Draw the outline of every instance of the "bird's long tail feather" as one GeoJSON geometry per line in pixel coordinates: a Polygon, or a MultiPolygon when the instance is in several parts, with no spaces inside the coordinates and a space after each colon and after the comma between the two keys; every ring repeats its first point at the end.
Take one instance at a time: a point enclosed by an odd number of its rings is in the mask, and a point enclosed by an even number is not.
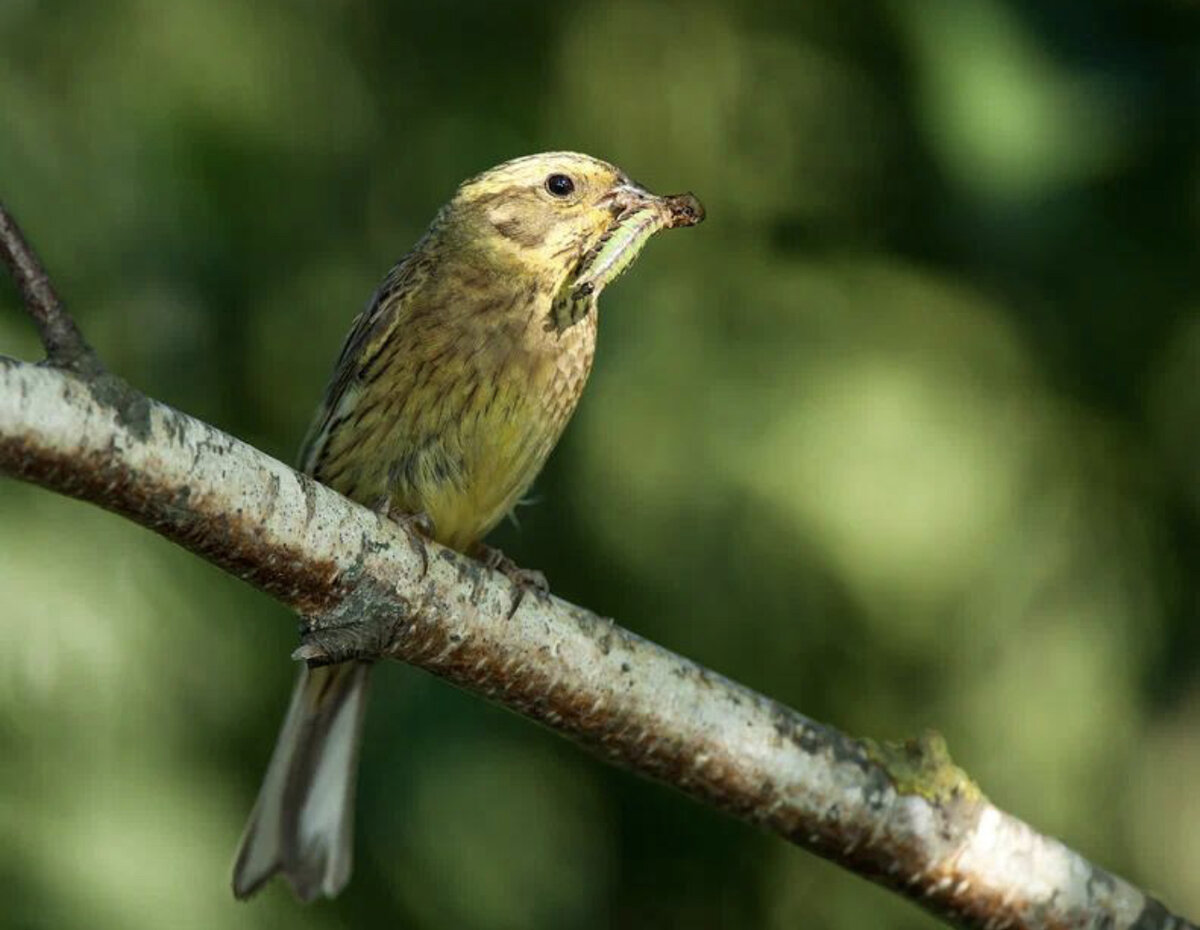
{"type": "Polygon", "coordinates": [[[370,664],[349,661],[338,665],[302,670],[260,792],[239,846],[233,873],[233,890],[238,899],[253,895],[274,873],[282,872],[300,899],[310,901],[322,894],[333,898],[350,878],[352,855],[353,800],[370,664]]]}

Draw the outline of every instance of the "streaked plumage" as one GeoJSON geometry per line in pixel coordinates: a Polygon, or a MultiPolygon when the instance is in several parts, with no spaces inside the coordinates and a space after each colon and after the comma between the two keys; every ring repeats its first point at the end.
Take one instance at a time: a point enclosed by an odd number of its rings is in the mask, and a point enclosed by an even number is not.
{"type": "MultiPolygon", "coordinates": [[[[605,285],[632,261],[632,254],[593,268],[585,289],[574,287],[626,218],[658,215],[657,227],[695,224],[704,214],[693,197],[655,198],[605,161],[560,151],[507,162],[464,183],[411,252],[391,271],[349,334],[301,455],[300,468],[354,500],[398,518],[419,514],[428,518],[433,540],[467,552],[516,504],[542,467],[576,405],[593,359],[597,319],[594,302],[605,285]]],[[[276,871],[283,871],[301,899],[337,894],[350,875],[352,795],[368,667],[352,664],[303,672],[235,864],[234,889],[239,898],[251,894],[276,871]]]]}

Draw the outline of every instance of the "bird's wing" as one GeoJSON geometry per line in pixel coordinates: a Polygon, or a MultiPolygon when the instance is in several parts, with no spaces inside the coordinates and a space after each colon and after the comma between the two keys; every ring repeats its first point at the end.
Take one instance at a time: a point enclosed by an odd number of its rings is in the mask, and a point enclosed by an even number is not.
{"type": "Polygon", "coordinates": [[[298,458],[298,467],[311,476],[317,473],[330,436],[352,414],[360,393],[360,375],[387,341],[387,337],[396,325],[401,325],[405,308],[411,304],[410,297],[428,273],[428,265],[419,247],[411,252],[392,268],[369,302],[365,310],[357,316],[343,345],[321,403],[302,445],[298,458]]]}

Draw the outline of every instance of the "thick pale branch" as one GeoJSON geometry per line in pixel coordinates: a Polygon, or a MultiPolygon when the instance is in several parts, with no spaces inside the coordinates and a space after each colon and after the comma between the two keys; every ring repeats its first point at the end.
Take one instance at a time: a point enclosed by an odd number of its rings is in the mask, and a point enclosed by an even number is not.
{"type": "Polygon", "coordinates": [[[613,622],[556,599],[529,597],[509,620],[513,589],[507,579],[452,551],[419,543],[400,528],[222,432],[138,394],[112,377],[90,378],[0,358],[0,472],[94,503],[137,521],[269,593],[308,618],[301,654],[313,661],[336,661],[352,656],[387,656],[413,663],[551,727],[618,763],[677,787],[701,801],[769,830],[896,891],[957,926],[996,928],[1180,928],[1194,926],[1169,914],[1158,902],[993,806],[950,761],[936,737],[899,747],[857,742],[616,626],[613,622]]]}

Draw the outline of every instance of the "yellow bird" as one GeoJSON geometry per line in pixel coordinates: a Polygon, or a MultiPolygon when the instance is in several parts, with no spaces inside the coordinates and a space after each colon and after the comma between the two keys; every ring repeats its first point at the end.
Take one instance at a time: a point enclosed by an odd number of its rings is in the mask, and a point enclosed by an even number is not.
{"type": "MultiPolygon", "coordinates": [[[[654,196],[607,162],[577,153],[553,152],[512,160],[463,183],[410,253],[393,268],[351,329],[301,453],[300,467],[317,480],[453,549],[480,555],[527,584],[534,573],[521,572],[480,541],[528,490],[574,410],[591,367],[597,326],[596,297],[630,263],[655,231],[700,223],[704,211],[693,195],[654,196]]],[[[279,739],[235,860],[234,895],[246,898],[281,871],[302,900],[336,895],[348,881],[352,860],[353,794],[369,664],[355,662],[301,671],[279,739]]]]}

